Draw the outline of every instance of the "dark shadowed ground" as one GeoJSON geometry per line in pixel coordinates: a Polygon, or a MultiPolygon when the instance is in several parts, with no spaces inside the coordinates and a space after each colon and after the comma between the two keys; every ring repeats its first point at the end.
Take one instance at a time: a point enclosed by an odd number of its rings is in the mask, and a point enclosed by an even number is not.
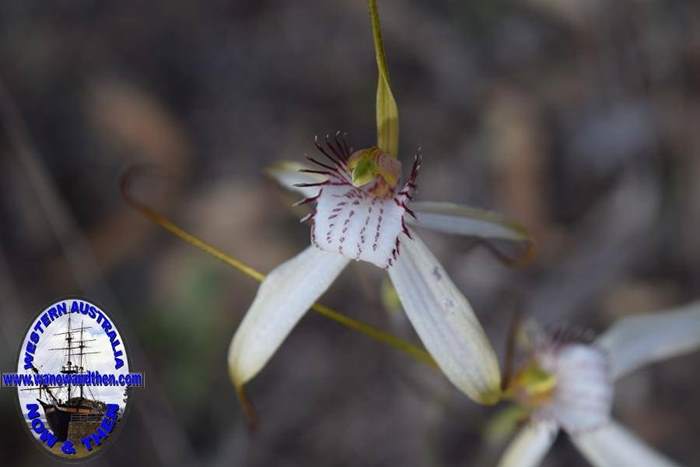
{"type": "MultiPolygon", "coordinates": [[[[301,161],[317,134],[345,130],[357,147],[373,144],[375,71],[364,1],[71,1],[6,0],[0,7],[0,104],[3,110],[0,137],[0,367],[12,369],[23,332],[39,310],[59,297],[81,295],[103,305],[125,334],[133,368],[146,372],[147,388],[136,391],[119,439],[92,465],[275,466],[494,466],[503,443],[485,438],[484,425],[498,410],[476,406],[428,367],[313,314],[305,318],[250,388],[263,424],[251,437],[228,378],[225,358],[229,342],[256,289],[256,283],[150,224],[122,202],[117,184],[122,171],[132,165],[151,165],[167,176],[144,178],[134,185],[139,194],[187,229],[265,272],[305,247],[309,229],[296,221],[304,212],[288,207],[297,199],[264,177],[263,168],[280,158],[301,161]],[[16,148],[13,132],[32,148],[16,148]]],[[[690,0],[489,0],[429,2],[380,0],[388,59],[401,115],[401,154],[406,161],[420,145],[424,158],[417,199],[451,201],[502,211],[527,226],[537,241],[539,256],[528,268],[509,269],[487,250],[463,239],[426,233],[425,237],[470,301],[501,354],[510,317],[516,309],[547,323],[601,331],[619,317],[680,305],[700,297],[700,3],[690,0]]],[[[636,371],[617,385],[615,415],[641,437],[684,465],[700,465],[698,353],[636,371]]],[[[352,265],[324,297],[324,303],[410,339],[416,339],[402,315],[388,313],[380,302],[381,271],[366,264],[352,265]]],[[[3,465],[37,465],[51,463],[35,448],[20,423],[13,390],[0,390],[0,452],[3,465]]],[[[587,466],[563,435],[544,465],[587,466]]]]}

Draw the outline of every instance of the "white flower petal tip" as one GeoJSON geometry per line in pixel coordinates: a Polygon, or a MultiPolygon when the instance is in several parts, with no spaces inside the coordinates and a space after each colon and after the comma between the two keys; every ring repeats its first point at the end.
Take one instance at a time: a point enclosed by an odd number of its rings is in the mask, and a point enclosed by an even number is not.
{"type": "Polygon", "coordinates": [[[532,414],[535,419],[555,421],[569,433],[583,432],[595,429],[609,422],[613,396],[613,387],[609,372],[607,356],[605,352],[591,345],[577,344],[567,344],[560,347],[555,347],[537,352],[537,360],[542,369],[554,376],[555,385],[551,399],[532,414]]]}
{"type": "Polygon", "coordinates": [[[426,348],[449,380],[472,399],[483,404],[492,404],[500,400],[500,371],[494,351],[489,341],[466,299],[453,283],[442,267],[416,234],[412,233],[413,239],[406,239],[397,261],[388,271],[405,312],[426,348]]]}
{"type": "Polygon", "coordinates": [[[317,186],[302,186],[304,185],[313,184],[324,181],[325,176],[301,171],[310,169],[309,166],[297,162],[287,161],[280,161],[264,169],[265,173],[279,183],[282,187],[299,193],[308,198],[316,196],[320,190],[317,186]]]}
{"type": "Polygon", "coordinates": [[[260,371],[303,315],[326,290],[348,263],[347,259],[336,254],[328,253],[311,246],[298,255],[277,267],[263,281],[250,308],[244,317],[234,336],[229,349],[228,361],[230,374],[235,386],[240,388],[260,371]]]}
{"type": "Polygon", "coordinates": [[[614,378],[618,378],[644,365],[690,352],[700,348],[700,303],[696,302],[670,311],[625,318],[615,324],[598,339],[597,344],[608,351],[611,363],[611,373],[614,378]]]}
{"type": "Polygon", "coordinates": [[[678,467],[678,465],[653,449],[619,424],[611,420],[608,424],[598,429],[573,435],[572,440],[577,447],[593,466],[598,467],[678,467]]]}
{"type": "Polygon", "coordinates": [[[525,228],[518,224],[509,220],[497,213],[446,202],[414,202],[411,206],[416,213],[416,219],[408,219],[410,224],[449,234],[463,235],[480,239],[495,253],[507,263],[515,265],[527,264],[535,255],[535,247],[534,242],[525,228]]]}
{"type": "Polygon", "coordinates": [[[497,467],[537,467],[540,463],[554,442],[558,432],[558,428],[555,423],[545,422],[529,423],[518,433],[506,450],[497,467]]]}

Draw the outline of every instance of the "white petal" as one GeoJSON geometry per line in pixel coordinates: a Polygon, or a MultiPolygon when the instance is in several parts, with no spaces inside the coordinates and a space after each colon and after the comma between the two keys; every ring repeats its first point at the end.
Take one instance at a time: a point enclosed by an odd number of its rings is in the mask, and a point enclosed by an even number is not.
{"type": "Polygon", "coordinates": [[[322,295],[346,265],[348,260],[336,254],[325,252],[311,246],[298,255],[277,267],[263,281],[250,308],[247,312],[235,334],[230,347],[228,359],[230,373],[236,385],[240,386],[252,378],[259,372],[299,320],[316,300],[322,295]]]}
{"type": "Polygon", "coordinates": [[[593,466],[598,467],[672,467],[678,465],[654,450],[630,432],[616,422],[612,421],[610,423],[598,429],[573,435],[572,440],[577,447],[593,466]]]}
{"type": "Polygon", "coordinates": [[[529,237],[525,229],[496,213],[459,205],[450,203],[438,202],[413,202],[410,206],[417,216],[416,220],[408,219],[412,224],[442,232],[484,238],[514,241],[528,241],[529,237]]]}
{"type": "Polygon", "coordinates": [[[474,400],[485,403],[493,403],[498,398],[500,385],[500,374],[497,359],[489,341],[466,299],[453,283],[439,263],[416,234],[412,232],[413,240],[402,237],[400,254],[394,265],[389,268],[389,274],[404,308],[418,335],[441,369],[452,383],[474,400]]]}
{"type": "Polygon", "coordinates": [[[316,183],[323,182],[328,177],[318,174],[299,172],[303,169],[311,168],[301,163],[286,161],[281,161],[265,169],[267,173],[285,188],[300,193],[306,197],[312,197],[319,193],[319,187],[299,187],[294,185],[305,183],[316,183]]]}
{"type": "Polygon", "coordinates": [[[535,467],[539,465],[556,438],[559,429],[555,423],[547,422],[531,422],[517,434],[502,457],[498,465],[500,467],[535,467]]]}
{"type": "Polygon", "coordinates": [[[615,379],[646,364],[669,358],[696,350],[700,345],[700,303],[696,302],[689,305],[671,311],[625,318],[615,324],[598,339],[597,344],[608,351],[611,364],[611,373],[615,379]]]}
{"type": "Polygon", "coordinates": [[[553,419],[569,433],[594,429],[609,423],[613,396],[613,388],[608,369],[607,355],[600,349],[592,345],[576,344],[568,344],[554,349],[537,352],[537,358],[543,369],[555,375],[556,383],[553,399],[534,412],[535,418],[553,419]]]}

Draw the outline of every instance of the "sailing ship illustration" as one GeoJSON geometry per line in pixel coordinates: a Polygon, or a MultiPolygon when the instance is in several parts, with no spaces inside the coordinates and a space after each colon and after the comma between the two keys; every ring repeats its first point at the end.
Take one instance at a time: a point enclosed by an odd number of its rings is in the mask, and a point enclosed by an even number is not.
{"type": "MultiPolygon", "coordinates": [[[[89,386],[81,384],[73,385],[51,386],[44,384],[37,388],[31,388],[26,390],[39,390],[37,401],[41,404],[49,427],[59,441],[71,440],[76,441],[94,431],[100,424],[106,411],[106,403],[96,400],[89,386]]],[[[77,375],[86,373],[85,362],[85,355],[101,353],[98,351],[86,351],[89,347],[87,343],[97,339],[85,339],[84,331],[91,326],[84,326],[82,322],[78,329],[71,329],[71,316],[68,315],[67,331],[53,335],[63,335],[65,346],[49,349],[53,351],[64,351],[64,357],[60,372],[64,375],[77,375]]],[[[40,374],[39,369],[33,368],[35,374],[40,374]]]]}

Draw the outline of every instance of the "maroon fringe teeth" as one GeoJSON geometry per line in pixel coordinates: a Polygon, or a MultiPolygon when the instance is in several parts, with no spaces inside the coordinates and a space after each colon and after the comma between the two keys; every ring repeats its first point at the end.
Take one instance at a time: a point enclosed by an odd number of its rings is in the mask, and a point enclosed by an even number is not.
{"type": "MultiPolygon", "coordinates": [[[[305,158],[321,169],[301,169],[299,172],[323,175],[327,177],[325,181],[313,183],[302,183],[294,184],[295,187],[322,187],[328,185],[352,185],[347,165],[347,161],[354,150],[348,143],[346,138],[348,134],[337,131],[332,139],[330,135],[326,134],[325,139],[325,144],[316,135],[314,139],[314,144],[318,150],[331,164],[322,162],[309,156],[305,158]]],[[[311,221],[311,242],[315,244],[313,228],[313,218],[316,212],[315,208],[310,212],[301,218],[300,223],[311,221]]],[[[315,203],[321,194],[321,190],[314,196],[305,198],[293,204],[293,206],[299,206],[311,203],[315,203]]]]}
{"type": "MultiPolygon", "coordinates": [[[[296,187],[311,187],[329,185],[352,185],[351,178],[347,164],[348,159],[354,151],[352,147],[348,143],[346,139],[347,134],[338,131],[333,138],[329,135],[325,135],[325,142],[319,140],[318,136],[315,137],[314,143],[319,152],[327,159],[326,163],[309,156],[305,158],[320,169],[303,169],[299,171],[306,173],[319,174],[328,177],[326,181],[314,183],[303,183],[295,184],[296,187]]],[[[313,201],[315,197],[300,201],[300,204],[313,201]]]]}
{"type": "MultiPolygon", "coordinates": [[[[401,189],[395,194],[394,201],[403,208],[405,212],[415,219],[417,219],[416,215],[406,204],[413,200],[413,195],[417,188],[417,179],[418,173],[422,164],[422,154],[416,153],[409,176],[401,189]]],[[[390,258],[388,266],[392,266],[400,253],[400,237],[397,236],[394,249],[392,251],[392,258],[390,258]]],[[[413,238],[405,223],[405,216],[402,216],[401,221],[402,232],[412,241],[413,238]]]]}

